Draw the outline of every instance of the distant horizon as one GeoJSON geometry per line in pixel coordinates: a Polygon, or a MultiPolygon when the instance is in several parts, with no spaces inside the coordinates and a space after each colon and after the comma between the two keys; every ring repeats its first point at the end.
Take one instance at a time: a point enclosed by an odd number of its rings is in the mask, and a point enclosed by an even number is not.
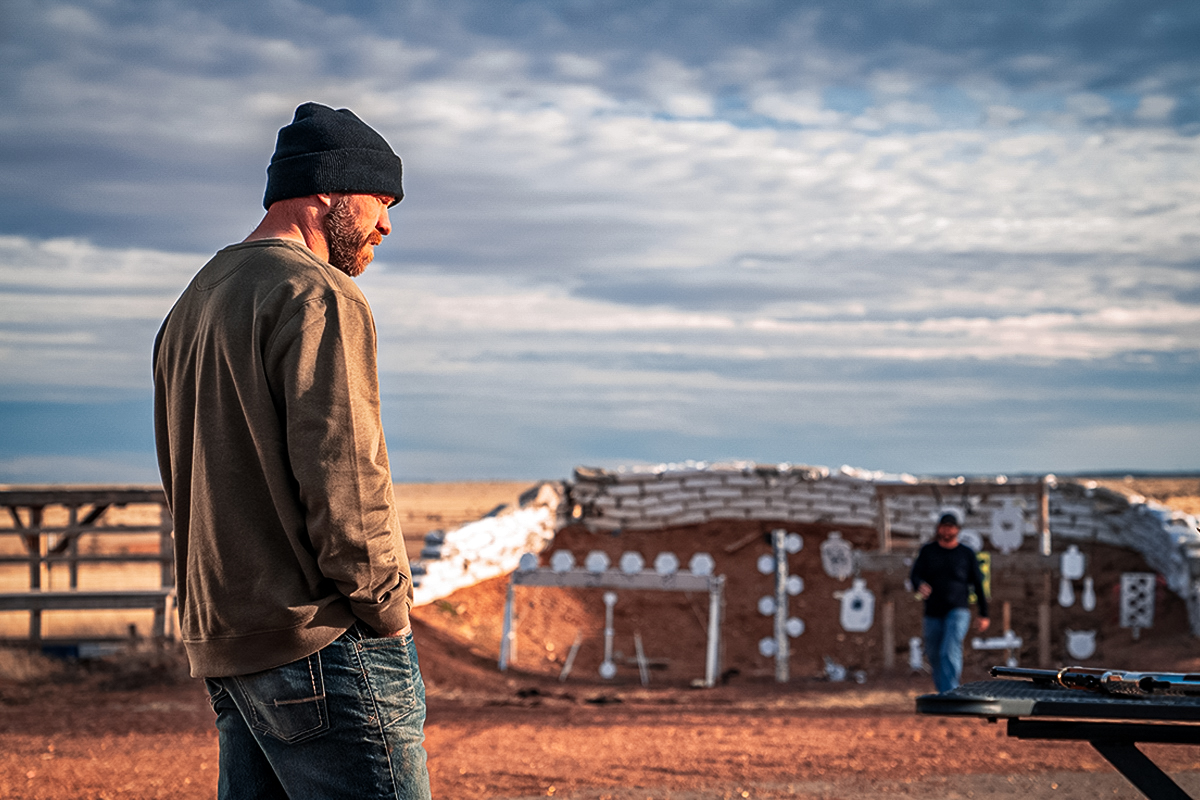
{"type": "MultiPolygon", "coordinates": [[[[1008,478],[1039,478],[1050,476],[1066,479],[1119,479],[1129,477],[1136,479],[1200,479],[1200,470],[1159,472],[1153,471],[1118,471],[1108,471],[1003,473],[1005,472],[962,474],[955,473],[931,474],[895,473],[906,475],[923,481],[950,480],[961,478],[968,480],[987,480],[1002,476],[1008,478]]],[[[543,477],[533,478],[485,478],[428,480],[416,479],[392,480],[395,485],[479,484],[512,483],[517,484],[556,481],[568,482],[570,478],[543,477]]],[[[28,484],[0,483],[0,491],[44,487],[81,488],[120,486],[135,488],[158,488],[160,483],[94,483],[50,482],[28,484]]],[[[826,467],[829,465],[804,464],[793,464],[792,466],[826,467]]],[[[768,467],[772,465],[759,462],[758,467],[768,467]]],[[[837,468],[829,468],[833,473],[837,468]]],[[[589,467],[582,464],[577,467],[589,467]]]]}

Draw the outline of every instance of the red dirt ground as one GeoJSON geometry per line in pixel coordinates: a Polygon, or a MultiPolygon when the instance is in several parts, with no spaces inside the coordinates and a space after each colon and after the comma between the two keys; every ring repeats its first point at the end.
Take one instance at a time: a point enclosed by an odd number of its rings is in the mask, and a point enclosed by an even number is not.
{"type": "MultiPolygon", "coordinates": [[[[924,717],[913,714],[913,699],[928,689],[925,679],[892,678],[862,686],[801,679],[781,688],[766,680],[745,681],[709,690],[601,685],[600,680],[559,681],[515,673],[500,675],[491,663],[463,656],[459,645],[437,630],[417,622],[424,671],[431,677],[427,747],[434,795],[443,798],[605,798],[956,797],[1135,797],[1139,795],[1085,744],[1026,742],[1006,737],[1003,727],[980,720],[924,717]]],[[[13,799],[116,798],[212,798],[215,793],[217,749],[210,711],[201,686],[149,657],[90,670],[63,670],[57,679],[4,683],[0,697],[0,796],[13,799]]],[[[1200,789],[1200,747],[1147,746],[1147,751],[1189,790],[1200,789]]]]}
{"type": "MultiPolygon", "coordinates": [[[[916,630],[920,606],[901,588],[899,576],[867,576],[878,597],[896,601],[898,669],[885,676],[877,625],[865,635],[841,632],[833,592],[849,587],[820,572],[818,546],[829,530],[816,526],[789,528],[805,535],[805,548],[790,563],[806,582],[805,592],[792,599],[792,612],[806,620],[807,632],[795,641],[789,684],[774,684],[772,662],[757,655],[757,641],[770,633],[770,623],[754,607],[771,582],[754,568],[758,554],[770,551],[762,534],[774,525],[706,525],[652,534],[596,535],[575,527],[562,531],[554,545],[576,552],[639,550],[647,560],[670,549],[686,564],[692,552],[711,552],[728,582],[723,683],[714,689],[690,688],[702,674],[708,597],[622,591],[615,608],[617,679],[599,680],[604,612],[599,590],[517,589],[518,655],[507,673],[496,670],[505,580],[488,581],[418,610],[414,624],[429,695],[428,748],[436,798],[735,798],[1008,797],[1132,798],[1141,796],[1086,744],[1029,742],[1006,737],[1004,727],[979,720],[917,716],[914,698],[933,689],[926,674],[908,674],[906,641],[916,630]],[[867,674],[865,683],[831,683],[823,679],[824,655],[867,674]],[[633,632],[641,634],[651,666],[649,688],[641,687],[633,656],[633,632]],[[570,678],[558,681],[564,657],[578,633],[584,638],[570,678]]],[[[202,684],[187,678],[177,652],[143,646],[119,659],[69,665],[18,652],[0,652],[0,797],[16,800],[82,798],[209,798],[215,795],[218,746],[202,684]]],[[[1115,596],[1102,590],[1093,614],[1053,606],[1053,629],[1098,627],[1101,649],[1088,664],[1144,670],[1199,670],[1200,642],[1186,634],[1186,613],[1175,595],[1161,592],[1157,623],[1136,642],[1116,625],[1115,596]]],[[[1013,604],[1014,630],[1033,641],[1039,587],[1015,576],[994,576],[996,608],[1006,598],[1013,604]]],[[[1188,791],[1200,792],[1200,746],[1144,746],[1188,791]]],[[[1127,552],[1092,547],[1089,570],[1100,586],[1110,586],[1117,572],[1145,567],[1127,552]]],[[[965,680],[981,679],[998,655],[970,653],[965,680]]],[[[874,532],[841,528],[847,538],[867,544],[874,532]]],[[[1036,664],[1036,650],[1027,645],[1021,663],[1036,664]]]]}

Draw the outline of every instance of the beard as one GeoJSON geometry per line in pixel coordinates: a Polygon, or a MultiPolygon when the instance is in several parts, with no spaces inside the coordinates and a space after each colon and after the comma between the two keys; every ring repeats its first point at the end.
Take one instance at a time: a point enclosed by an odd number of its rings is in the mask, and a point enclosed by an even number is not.
{"type": "Polygon", "coordinates": [[[357,217],[352,208],[348,197],[342,196],[334,200],[323,222],[329,253],[329,263],[353,278],[361,275],[373,259],[372,245],[378,245],[382,240],[382,235],[375,229],[365,232],[359,229],[357,217]]]}

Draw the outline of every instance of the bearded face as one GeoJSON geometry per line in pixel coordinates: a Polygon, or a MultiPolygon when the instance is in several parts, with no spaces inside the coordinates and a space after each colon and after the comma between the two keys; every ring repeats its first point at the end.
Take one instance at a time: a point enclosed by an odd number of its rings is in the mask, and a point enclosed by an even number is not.
{"type": "Polygon", "coordinates": [[[374,257],[373,246],[382,242],[382,234],[373,226],[365,226],[361,215],[356,211],[349,195],[343,195],[334,199],[324,219],[324,227],[329,253],[329,263],[352,277],[360,276],[374,257]]]}
{"type": "Polygon", "coordinates": [[[939,525],[936,531],[936,537],[939,543],[949,548],[955,544],[960,531],[958,527],[954,525],[939,525]]]}

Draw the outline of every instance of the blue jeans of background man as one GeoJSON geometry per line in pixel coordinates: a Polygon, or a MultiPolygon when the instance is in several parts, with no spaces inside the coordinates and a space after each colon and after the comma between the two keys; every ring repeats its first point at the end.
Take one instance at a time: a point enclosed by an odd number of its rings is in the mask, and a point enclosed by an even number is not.
{"type": "Polygon", "coordinates": [[[963,641],[968,631],[970,623],[970,610],[966,608],[951,609],[943,618],[924,616],[924,634],[926,654],[931,666],[936,689],[939,693],[951,690],[959,685],[963,663],[963,641]]]}
{"type": "Polygon", "coordinates": [[[425,692],[411,631],[396,637],[378,638],[365,626],[357,624],[330,645],[307,658],[260,673],[206,680],[219,734],[219,799],[261,798],[297,800],[338,798],[428,800],[430,794],[424,746],[425,692]]]}

